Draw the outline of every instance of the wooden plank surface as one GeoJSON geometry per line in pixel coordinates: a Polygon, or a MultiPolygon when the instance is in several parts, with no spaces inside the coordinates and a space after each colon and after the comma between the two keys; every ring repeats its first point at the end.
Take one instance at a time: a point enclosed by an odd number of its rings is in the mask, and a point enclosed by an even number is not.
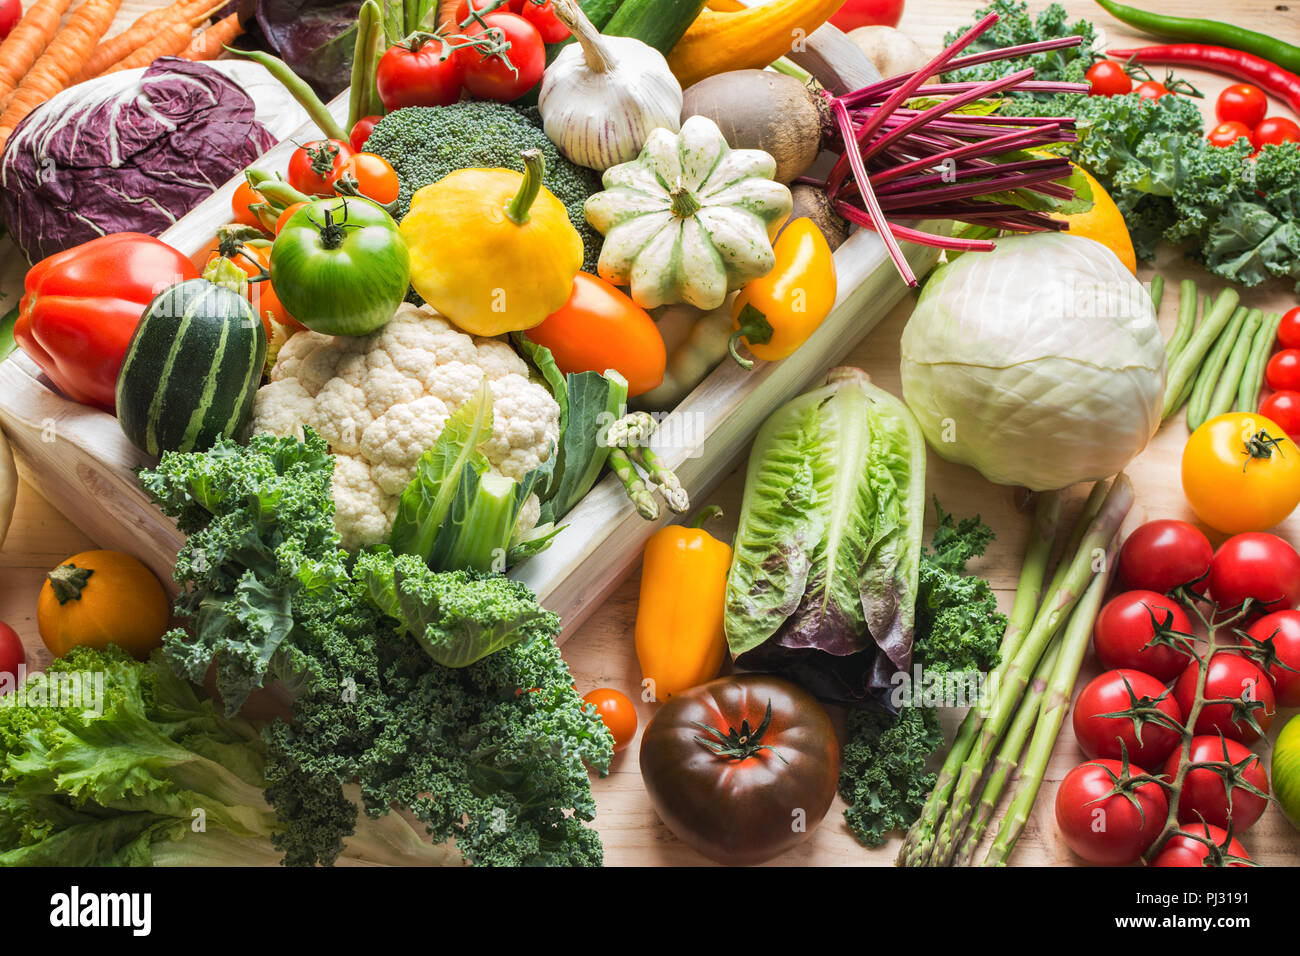
{"type": "MultiPolygon", "coordinates": [[[[35,628],[35,598],[44,573],[68,556],[96,544],[26,483],[21,486],[14,522],[0,558],[0,617],[22,634],[34,667],[49,660],[35,628]]],[[[594,782],[599,812],[597,823],[611,865],[697,865],[707,862],[677,841],[656,818],[640,786],[635,743],[615,759],[611,774],[594,782]]],[[[1012,490],[992,486],[970,470],[953,466],[929,455],[929,489],[959,515],[979,510],[999,537],[977,569],[992,581],[1004,606],[1009,606],[1026,532],[1026,516],[1016,509],[1012,490]]],[[[620,688],[635,698],[641,680],[631,641],[639,581],[633,572],[564,647],[581,692],[605,685],[620,688]]],[[[1186,431],[1180,419],[1167,425],[1129,470],[1139,497],[1129,526],[1156,517],[1191,517],[1180,489],[1178,466],[1186,431]]],[[[1079,863],[1057,839],[1050,809],[1057,783],[1082,757],[1067,725],[1061,736],[1034,814],[1012,861],[1020,865],[1066,865],[1079,863]]],[[[844,827],[838,799],[825,820],[802,846],[773,862],[779,865],[890,865],[897,841],[872,852],[860,847],[844,827]]],[[[1145,6],[1191,16],[1229,16],[1236,23],[1300,43],[1300,6],[1278,6],[1271,0],[1247,0],[1230,8],[1205,0],[1150,0],[1145,6]]],[[[898,338],[912,305],[909,295],[847,359],[867,370],[878,384],[898,393],[898,338]]],[[[938,50],[944,32],[970,22],[974,3],[964,0],[913,0],[900,25],[928,50],[938,50]]],[[[1300,863],[1300,837],[1272,806],[1242,840],[1257,861],[1274,865],[1300,863]]],[[[1181,278],[1195,278],[1203,287],[1218,288],[1202,270],[1182,261],[1176,250],[1162,249],[1159,261],[1141,268],[1143,279],[1158,269],[1173,290],[1181,278]]],[[[1066,0],[1071,14],[1091,18],[1117,43],[1131,40],[1133,34],[1086,0],[1066,0]]],[[[1245,293],[1250,304],[1276,309],[1296,305],[1295,294],[1278,282],[1245,293]]],[[[727,479],[712,498],[734,516],[742,483],[738,473],[727,479]]],[[[1188,73],[1207,94],[1207,106],[1228,81],[1208,74],[1188,73]]],[[[150,0],[124,0],[118,28],[155,3],[150,0]]],[[[1167,333],[1172,326],[1176,296],[1167,295],[1160,322],[1167,333]]],[[[1293,516],[1280,530],[1285,537],[1300,542],[1300,517],[1293,516]]],[[[651,705],[637,703],[642,724],[652,715],[651,705]]],[[[1088,661],[1081,683],[1096,673],[1095,662],[1088,661]]],[[[1274,726],[1279,728],[1295,711],[1283,711],[1274,726]]],[[[1274,101],[1269,113],[1287,115],[1286,109],[1274,101]]],[[[728,534],[734,526],[721,522],[715,533],[728,534]]],[[[1032,0],[1031,9],[1041,9],[1044,0],[1032,0]]]]}

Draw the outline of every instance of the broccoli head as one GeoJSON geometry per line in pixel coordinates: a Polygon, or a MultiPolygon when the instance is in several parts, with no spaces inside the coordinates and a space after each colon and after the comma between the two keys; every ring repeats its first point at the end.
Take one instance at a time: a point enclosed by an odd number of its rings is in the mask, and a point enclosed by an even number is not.
{"type": "Polygon", "coordinates": [[[532,148],[541,149],[546,161],[545,185],[564,205],[585,246],[584,270],[595,274],[603,237],[586,222],[584,200],[602,188],[598,174],[567,161],[543,131],[540,117],[535,109],[522,110],[508,104],[468,100],[442,107],[409,107],[392,112],[376,125],[366,143],[366,149],[385,158],[398,174],[400,188],[396,212],[398,221],[406,215],[413,192],[463,168],[506,168],[523,172],[522,151],[532,148]]]}

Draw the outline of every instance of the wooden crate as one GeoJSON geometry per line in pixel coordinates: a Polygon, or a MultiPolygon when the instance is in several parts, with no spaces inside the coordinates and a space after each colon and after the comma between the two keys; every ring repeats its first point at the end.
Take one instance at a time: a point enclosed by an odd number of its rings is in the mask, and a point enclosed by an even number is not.
{"type": "MultiPolygon", "coordinates": [[[[157,511],[135,481],[134,469],[152,462],[128,442],[111,415],[69,401],[56,392],[26,355],[18,353],[0,365],[0,422],[10,437],[20,466],[29,482],[100,545],[133,553],[170,584],[175,554],[184,540],[171,521],[157,511]]],[[[661,425],[654,444],[695,500],[702,500],[735,465],[763,419],[840,360],[879,322],[906,291],[877,235],[861,229],[835,253],[840,295],[829,317],[802,348],[816,359],[814,363],[758,363],[751,372],[727,361],[698,386],[661,425]]],[[[561,615],[568,637],[637,563],[645,540],[673,515],[649,523],[635,514],[616,478],[608,474],[563,520],[567,526],[550,547],[511,572],[536,591],[544,604],[561,615]]],[[[879,79],[872,65],[841,32],[827,25],[812,33],[791,56],[833,92],[845,92],[879,79]]],[[[243,177],[237,177],[195,208],[161,237],[187,255],[197,255],[229,216],[230,196],[243,177]]],[[[319,129],[310,123],[260,158],[258,168],[283,171],[295,143],[321,136],[319,129]]],[[[934,265],[935,249],[906,247],[908,258],[918,275],[934,265]]],[[[346,113],[346,94],[329,105],[340,121],[346,113]]]]}

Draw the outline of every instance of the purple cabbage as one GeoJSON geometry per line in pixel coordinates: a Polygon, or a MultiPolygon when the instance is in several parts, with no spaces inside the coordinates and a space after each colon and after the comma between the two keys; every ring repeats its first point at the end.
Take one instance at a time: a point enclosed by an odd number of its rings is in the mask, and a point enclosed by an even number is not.
{"type": "Polygon", "coordinates": [[[239,85],[205,64],[164,57],[149,67],[136,83],[108,80],[70,90],[36,109],[16,128],[0,158],[0,214],[15,242],[31,262],[105,234],[127,230],[158,235],[276,142],[274,138],[254,117],[255,103],[239,85]]]}

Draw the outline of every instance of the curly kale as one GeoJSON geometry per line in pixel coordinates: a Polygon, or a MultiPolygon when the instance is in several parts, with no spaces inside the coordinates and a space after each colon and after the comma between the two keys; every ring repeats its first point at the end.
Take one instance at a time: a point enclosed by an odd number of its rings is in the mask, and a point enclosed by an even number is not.
{"type": "Polygon", "coordinates": [[[431,571],[417,559],[382,551],[351,558],[337,546],[330,491],[333,464],[321,439],[309,432],[304,440],[258,436],[246,447],[221,442],[208,452],[168,455],[140,481],[191,536],[177,562],[177,579],[188,587],[177,609],[193,618],[193,636],[179,630],[168,636],[167,657],[176,671],[200,677],[213,660],[226,706],[236,709],[251,690],[278,679],[295,694],[293,718],[267,726],[266,794],[279,823],[274,842],[288,864],[332,863],[357,825],[357,807],[343,785],[356,780],[366,812],[378,818],[398,806],[410,808],[439,842],[452,839],[465,858],[478,865],[599,864],[601,841],[588,824],[596,815],[587,766],[604,773],[612,757],[612,738],[596,712],[582,703],[554,640],[560,624],[523,585],[495,575],[431,571]]]}
{"type": "MultiPolygon", "coordinates": [[[[950,82],[977,82],[998,79],[1029,67],[1035,69],[1035,80],[1062,82],[1082,82],[1087,69],[1100,57],[1092,50],[1097,37],[1093,24],[1086,20],[1068,21],[1068,14],[1060,4],[1052,3],[1035,17],[1029,15],[1027,3],[1013,0],[995,0],[990,5],[976,10],[974,16],[975,23],[991,12],[998,12],[1000,19],[963,51],[963,55],[1077,35],[1083,37],[1082,45],[1017,58],[993,62],[950,72],[944,78],[950,82]]],[[[949,46],[964,33],[964,29],[949,33],[943,40],[949,46]]]]}
{"type": "MultiPolygon", "coordinates": [[[[986,579],[965,572],[968,561],[983,554],[995,535],[977,516],[957,522],[934,501],[939,522],[929,546],[921,555],[913,662],[931,676],[991,671],[1000,661],[999,647],[1007,621],[997,608],[995,595],[986,579]]],[[[926,797],[935,782],[935,774],[926,769],[930,757],[943,743],[937,709],[904,702],[896,715],[874,710],[850,712],[847,719],[848,739],[841,752],[840,794],[848,805],[844,816],[851,831],[866,846],[880,846],[890,831],[906,828],[918,817],[926,797]]]]}
{"type": "Polygon", "coordinates": [[[392,112],[376,125],[365,145],[368,150],[386,158],[398,174],[397,220],[405,216],[413,193],[457,170],[478,167],[523,170],[522,151],[534,147],[543,151],[546,167],[544,185],[564,204],[585,248],[584,270],[595,273],[603,237],[587,223],[583,205],[588,197],[601,189],[600,176],[565,159],[543,131],[536,108],[524,109],[490,101],[468,100],[441,107],[409,107],[392,112]]]}

